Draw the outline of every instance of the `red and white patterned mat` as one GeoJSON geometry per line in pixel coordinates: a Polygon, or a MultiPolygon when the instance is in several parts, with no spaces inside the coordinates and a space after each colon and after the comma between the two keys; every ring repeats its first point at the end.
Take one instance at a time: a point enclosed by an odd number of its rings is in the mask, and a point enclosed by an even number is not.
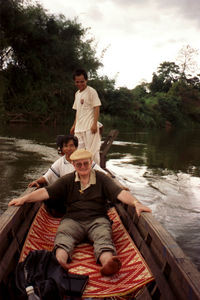
{"type": "MultiPolygon", "coordinates": [[[[113,223],[112,227],[113,231],[113,240],[117,250],[117,254],[122,262],[122,266],[120,270],[116,275],[108,277],[101,275],[99,271],[101,265],[97,265],[94,258],[93,249],[92,245],[85,243],[80,245],[75,249],[70,266],[69,272],[77,274],[84,274],[89,275],[89,281],[83,294],[83,298],[100,298],[117,296],[121,296],[136,292],[140,288],[154,279],[146,263],[127,232],[118,215],[115,208],[111,208],[108,214],[113,223]]],[[[43,249],[50,251],[53,249],[54,240],[57,229],[61,219],[51,217],[46,211],[43,205],[42,205],[37,214],[31,227],[20,256],[20,261],[23,261],[29,252],[29,251],[43,249]]]]}

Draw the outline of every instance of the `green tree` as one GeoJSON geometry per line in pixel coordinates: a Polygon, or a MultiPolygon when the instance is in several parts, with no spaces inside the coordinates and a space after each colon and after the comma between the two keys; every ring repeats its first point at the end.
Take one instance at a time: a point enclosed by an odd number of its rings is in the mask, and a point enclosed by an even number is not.
{"type": "Polygon", "coordinates": [[[174,82],[176,82],[180,76],[179,68],[178,64],[177,66],[174,62],[164,62],[160,64],[157,70],[157,74],[153,72],[153,76],[152,81],[149,85],[149,88],[152,93],[161,92],[168,92],[174,82]]]}
{"type": "Polygon", "coordinates": [[[96,89],[101,100],[102,104],[101,111],[103,111],[105,113],[109,113],[110,99],[110,95],[112,95],[114,93],[115,89],[115,80],[113,79],[109,79],[108,76],[100,76],[95,75],[90,79],[88,83],[96,89]]]}
{"type": "Polygon", "coordinates": [[[180,112],[183,116],[186,119],[199,123],[200,121],[200,91],[192,86],[193,85],[188,85],[187,82],[183,81],[178,81],[180,82],[175,83],[171,89],[169,93],[170,96],[176,99],[179,98],[180,104],[180,112]]]}
{"type": "Polygon", "coordinates": [[[123,87],[121,87],[115,90],[111,90],[107,91],[106,96],[107,94],[107,111],[110,115],[115,116],[119,116],[123,119],[129,118],[132,116],[133,110],[133,96],[131,90],[128,90],[130,89],[123,87]]]}
{"type": "Polygon", "coordinates": [[[134,99],[140,102],[143,97],[146,97],[148,95],[148,91],[149,87],[148,88],[148,83],[144,82],[139,85],[137,85],[133,90],[132,88],[132,92],[134,99]]]}
{"type": "Polygon", "coordinates": [[[22,1],[13,0],[1,1],[0,22],[0,30],[3,41],[0,43],[1,65],[0,72],[8,83],[7,89],[4,94],[3,100],[6,111],[23,112],[27,117],[40,118],[44,120],[55,119],[61,115],[71,112],[74,94],[74,85],[72,79],[72,74],[76,68],[83,68],[87,70],[90,75],[97,73],[97,69],[102,65],[96,56],[96,52],[92,45],[92,40],[86,40],[87,31],[76,20],[66,20],[64,16],[60,16],[48,15],[41,5],[38,4],[34,5],[29,2],[25,6],[22,1]]]}

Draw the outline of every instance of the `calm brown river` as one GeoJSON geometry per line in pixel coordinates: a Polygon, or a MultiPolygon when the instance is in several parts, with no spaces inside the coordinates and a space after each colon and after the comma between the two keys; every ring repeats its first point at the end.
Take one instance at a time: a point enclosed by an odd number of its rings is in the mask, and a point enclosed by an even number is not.
{"type": "MultiPolygon", "coordinates": [[[[199,255],[200,251],[200,130],[176,130],[168,131],[164,130],[124,129],[120,128],[120,133],[113,145],[107,157],[107,166],[125,186],[126,184],[133,194],[142,202],[152,208],[153,214],[172,235],[183,249],[185,253],[189,255],[200,271],[200,259],[199,255]]],[[[0,213],[6,210],[8,201],[22,193],[30,181],[39,177],[47,170],[51,163],[58,158],[55,141],[57,135],[67,133],[70,127],[48,127],[24,125],[7,125],[0,128],[0,165],[1,169],[0,186],[0,213]]],[[[109,128],[103,132],[105,137],[109,128]]]]}

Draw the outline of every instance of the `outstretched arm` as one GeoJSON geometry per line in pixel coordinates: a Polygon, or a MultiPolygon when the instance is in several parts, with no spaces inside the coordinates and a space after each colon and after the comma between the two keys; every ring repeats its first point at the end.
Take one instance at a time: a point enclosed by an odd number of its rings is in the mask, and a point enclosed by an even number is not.
{"type": "Polygon", "coordinates": [[[8,206],[20,206],[24,204],[24,203],[31,202],[38,202],[49,199],[49,195],[46,189],[44,188],[43,188],[36,190],[29,194],[27,194],[24,196],[11,200],[8,204],[8,206]]]}
{"type": "Polygon", "coordinates": [[[129,191],[123,190],[118,194],[117,198],[122,202],[131,206],[134,206],[136,210],[137,215],[140,216],[141,212],[152,212],[152,210],[148,207],[140,203],[129,191]]]}

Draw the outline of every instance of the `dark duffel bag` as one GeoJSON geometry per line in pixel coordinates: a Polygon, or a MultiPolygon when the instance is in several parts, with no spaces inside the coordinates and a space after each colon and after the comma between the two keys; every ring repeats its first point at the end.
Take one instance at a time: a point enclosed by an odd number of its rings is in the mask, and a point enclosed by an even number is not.
{"type": "Polygon", "coordinates": [[[88,281],[90,276],[85,275],[73,274],[68,272],[64,269],[61,266],[58,262],[54,254],[54,253],[44,250],[36,250],[30,252],[24,261],[19,263],[16,268],[15,273],[13,277],[12,282],[10,282],[10,300],[28,300],[26,289],[29,286],[33,286],[35,294],[42,300],[63,300],[64,296],[68,296],[67,299],[74,299],[74,297],[81,297],[88,281]]]}

